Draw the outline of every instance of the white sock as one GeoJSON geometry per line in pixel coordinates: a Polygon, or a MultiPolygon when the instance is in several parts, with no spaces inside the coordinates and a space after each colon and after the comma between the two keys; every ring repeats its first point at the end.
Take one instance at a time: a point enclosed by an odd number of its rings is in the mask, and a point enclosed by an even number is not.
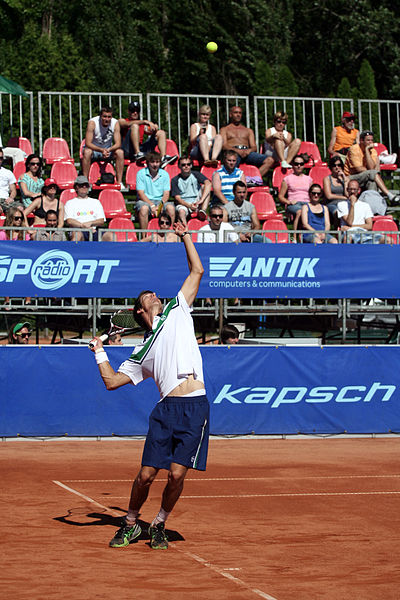
{"type": "Polygon", "coordinates": [[[391,192],[389,190],[387,195],[389,200],[392,200],[395,196],[396,195],[391,192]]]}
{"type": "Polygon", "coordinates": [[[160,508],[160,510],[158,514],[153,520],[151,524],[151,526],[155,526],[159,523],[164,522],[166,521],[170,513],[171,512],[167,512],[162,508],[160,508]]]}
{"type": "Polygon", "coordinates": [[[137,510],[128,510],[126,517],[126,520],[127,524],[131,525],[135,524],[137,519],[139,515],[139,511],[137,510]]]}

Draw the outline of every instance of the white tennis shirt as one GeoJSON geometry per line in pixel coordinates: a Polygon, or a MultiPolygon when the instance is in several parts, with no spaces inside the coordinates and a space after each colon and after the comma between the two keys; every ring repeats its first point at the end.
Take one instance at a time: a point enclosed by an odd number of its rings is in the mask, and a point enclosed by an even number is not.
{"type": "MultiPolygon", "coordinates": [[[[198,344],[195,335],[193,320],[191,315],[192,309],[187,303],[181,290],[178,295],[169,301],[161,315],[154,318],[152,331],[147,334],[142,344],[137,345],[129,359],[123,362],[118,370],[128,376],[135,385],[150,377],[154,379],[159,390],[161,399],[168,395],[174,388],[180,384],[190,375],[204,383],[202,360],[198,344]]],[[[196,395],[201,395],[204,390],[198,390],[196,395]]]]}

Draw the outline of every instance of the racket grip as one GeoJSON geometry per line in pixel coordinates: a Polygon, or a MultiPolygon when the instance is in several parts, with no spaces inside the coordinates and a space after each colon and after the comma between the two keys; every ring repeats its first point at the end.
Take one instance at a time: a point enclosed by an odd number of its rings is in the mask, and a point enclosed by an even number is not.
{"type": "MultiPolygon", "coordinates": [[[[99,335],[99,339],[103,342],[107,340],[109,336],[107,335],[109,334],[104,334],[100,336],[99,335]]],[[[93,342],[90,342],[89,344],[89,348],[93,349],[95,345],[93,342]]]]}

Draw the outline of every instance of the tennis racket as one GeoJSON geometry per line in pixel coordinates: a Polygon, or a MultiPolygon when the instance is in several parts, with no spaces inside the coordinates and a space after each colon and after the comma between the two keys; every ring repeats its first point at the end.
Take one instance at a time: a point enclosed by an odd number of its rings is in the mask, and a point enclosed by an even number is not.
{"type": "MultiPolygon", "coordinates": [[[[98,337],[103,342],[107,340],[112,334],[117,333],[121,335],[127,335],[144,329],[138,326],[134,318],[133,308],[129,308],[127,309],[123,309],[116,312],[111,316],[110,321],[110,328],[108,332],[98,337]]],[[[90,342],[88,347],[92,348],[96,345],[94,344],[96,343],[90,342]]]]}

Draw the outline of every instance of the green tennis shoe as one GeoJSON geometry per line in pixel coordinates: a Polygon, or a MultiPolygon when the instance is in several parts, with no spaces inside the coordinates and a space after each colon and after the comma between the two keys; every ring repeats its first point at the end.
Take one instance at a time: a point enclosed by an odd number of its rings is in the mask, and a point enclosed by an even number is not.
{"type": "Polygon", "coordinates": [[[140,526],[136,523],[133,525],[128,525],[124,519],[123,524],[116,532],[109,544],[110,547],[115,547],[115,548],[128,546],[131,542],[140,536],[142,530],[140,526]]]}

